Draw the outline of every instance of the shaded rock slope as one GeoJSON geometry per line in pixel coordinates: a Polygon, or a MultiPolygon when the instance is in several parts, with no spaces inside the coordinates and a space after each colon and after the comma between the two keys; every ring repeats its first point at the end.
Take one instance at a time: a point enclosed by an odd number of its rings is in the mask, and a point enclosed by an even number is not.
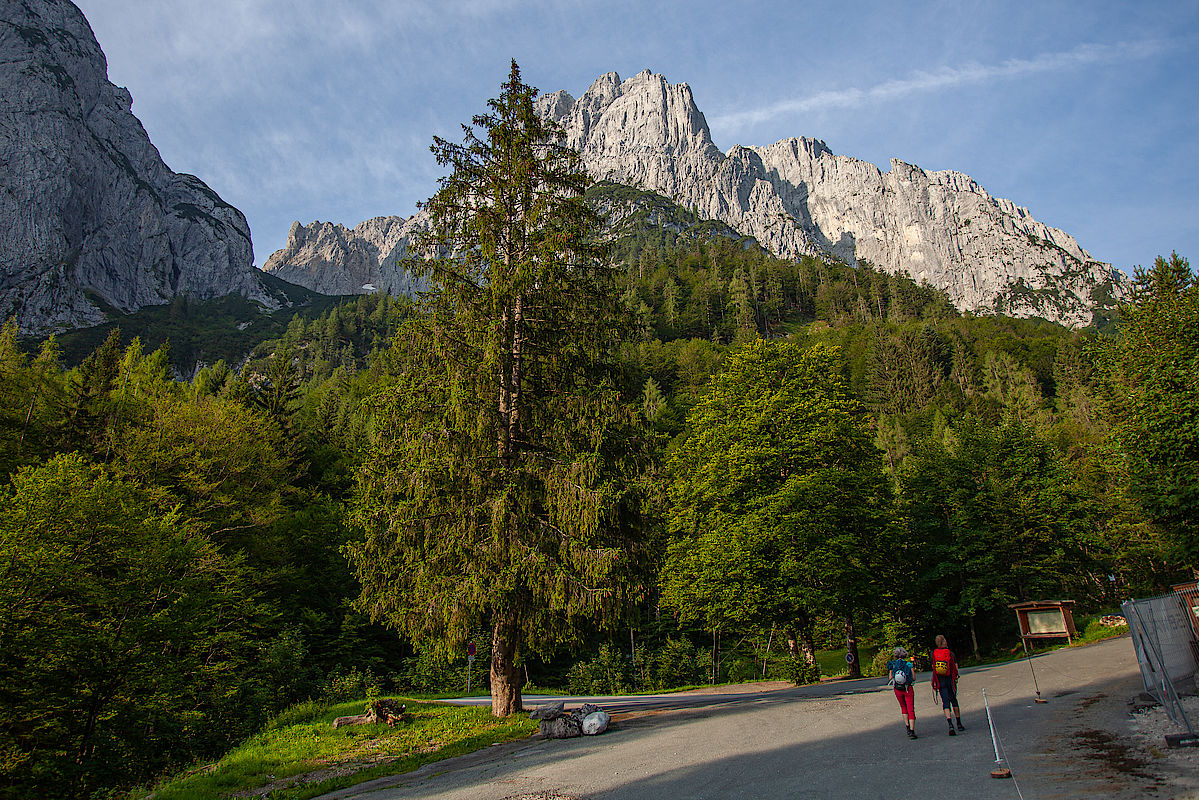
{"type": "Polygon", "coordinates": [[[271,255],[263,266],[264,271],[288,281],[324,294],[345,295],[381,291],[396,295],[411,295],[423,285],[397,262],[405,256],[414,237],[428,226],[428,216],[422,212],[409,218],[386,216],[369,219],[350,229],[338,224],[316,221],[307,226],[295,221],[290,229],[286,246],[271,255]]]}
{"type": "Polygon", "coordinates": [[[201,300],[236,293],[277,307],[254,268],[250,233],[244,216],[195,176],[170,171],[131,110],[130,92],[107,81],[107,61],[82,11],[66,0],[0,0],[0,221],[0,318],[15,317],[23,333],[36,334],[99,323],[107,311],[126,312],[185,296],[201,300]]]}

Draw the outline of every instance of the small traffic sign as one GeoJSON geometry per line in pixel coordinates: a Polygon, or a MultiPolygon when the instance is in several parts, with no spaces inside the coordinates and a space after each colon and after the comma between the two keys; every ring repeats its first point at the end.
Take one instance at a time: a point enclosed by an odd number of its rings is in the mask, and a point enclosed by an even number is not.
{"type": "Polygon", "coordinates": [[[467,649],[468,657],[473,658],[476,654],[476,644],[473,642],[469,642],[467,649]]]}
{"type": "Polygon", "coordinates": [[[847,652],[845,656],[845,660],[847,664],[852,664],[855,659],[853,652],[847,652]]]}

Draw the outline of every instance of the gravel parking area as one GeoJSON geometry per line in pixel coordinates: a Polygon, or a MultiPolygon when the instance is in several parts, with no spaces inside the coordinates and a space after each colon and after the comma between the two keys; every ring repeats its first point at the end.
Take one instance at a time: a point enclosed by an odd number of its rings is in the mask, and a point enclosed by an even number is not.
{"type": "MultiPolygon", "coordinates": [[[[1185,732],[1185,728],[1170,720],[1164,708],[1159,705],[1135,712],[1132,716],[1133,739],[1151,758],[1157,770],[1176,776],[1171,786],[1179,792],[1173,796],[1178,800],[1199,800],[1199,746],[1168,748],[1165,741],[1165,735],[1185,732]]],[[[1183,709],[1193,728],[1199,731],[1199,696],[1182,697],[1183,709]]]]}

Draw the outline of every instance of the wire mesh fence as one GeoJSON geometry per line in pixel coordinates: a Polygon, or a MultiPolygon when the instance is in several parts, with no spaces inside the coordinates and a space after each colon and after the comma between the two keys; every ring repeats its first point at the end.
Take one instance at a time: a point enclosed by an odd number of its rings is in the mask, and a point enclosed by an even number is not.
{"type": "Polygon", "coordinates": [[[1194,694],[1199,661],[1199,591],[1194,583],[1165,595],[1144,599],[1126,601],[1122,606],[1131,634],[1146,691],[1160,702],[1172,722],[1184,729],[1192,738],[1196,732],[1179,699],[1181,694],[1194,694]]]}

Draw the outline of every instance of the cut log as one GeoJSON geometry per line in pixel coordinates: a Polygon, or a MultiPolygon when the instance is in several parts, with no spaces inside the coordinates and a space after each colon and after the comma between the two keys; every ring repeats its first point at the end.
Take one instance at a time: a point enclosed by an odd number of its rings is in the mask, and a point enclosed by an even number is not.
{"type": "Polygon", "coordinates": [[[371,724],[378,722],[383,722],[391,726],[401,722],[407,721],[406,713],[406,706],[391,699],[380,699],[368,703],[365,713],[358,715],[337,717],[333,723],[333,727],[338,728],[352,725],[371,724]]]}

